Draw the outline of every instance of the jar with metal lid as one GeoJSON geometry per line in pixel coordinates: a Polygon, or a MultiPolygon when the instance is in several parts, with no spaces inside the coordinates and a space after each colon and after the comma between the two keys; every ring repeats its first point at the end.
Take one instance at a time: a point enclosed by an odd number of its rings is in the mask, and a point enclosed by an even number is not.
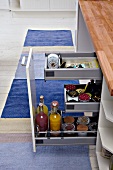
{"type": "Polygon", "coordinates": [[[72,123],[65,123],[63,124],[62,125],[62,129],[65,131],[67,131],[67,134],[73,134],[73,131],[75,131],[75,125],[72,123]]]}
{"type": "Polygon", "coordinates": [[[54,69],[59,67],[59,56],[56,54],[49,54],[48,57],[48,68],[50,69],[54,69]]]}

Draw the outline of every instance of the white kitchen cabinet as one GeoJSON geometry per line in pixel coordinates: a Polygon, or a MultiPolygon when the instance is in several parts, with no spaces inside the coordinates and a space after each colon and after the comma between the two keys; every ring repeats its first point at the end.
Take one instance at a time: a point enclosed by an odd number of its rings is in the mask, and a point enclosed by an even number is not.
{"type": "Polygon", "coordinates": [[[49,0],[20,0],[20,9],[31,10],[39,10],[37,11],[45,10],[45,11],[49,10],[49,0]]]}
{"type": "Polygon", "coordinates": [[[9,0],[0,0],[0,9],[9,9],[9,0]]]}
{"type": "Polygon", "coordinates": [[[99,168],[99,170],[109,170],[109,159],[107,159],[101,156],[102,145],[101,136],[100,138],[100,134],[98,131],[97,136],[96,152],[97,157],[99,168]]]}
{"type": "Polygon", "coordinates": [[[9,0],[10,2],[10,9],[13,11],[75,11],[76,1],[78,0],[9,0]]]}
{"type": "Polygon", "coordinates": [[[109,159],[103,158],[101,155],[102,147],[104,148],[113,154],[113,96],[110,96],[110,95],[105,79],[103,78],[102,92],[101,99],[100,110],[98,126],[98,133],[96,147],[97,158],[100,170],[109,170],[109,159]]]}
{"type": "Polygon", "coordinates": [[[50,10],[55,11],[53,10],[58,11],[75,11],[75,7],[76,1],[74,0],[50,0],[50,10]]]}

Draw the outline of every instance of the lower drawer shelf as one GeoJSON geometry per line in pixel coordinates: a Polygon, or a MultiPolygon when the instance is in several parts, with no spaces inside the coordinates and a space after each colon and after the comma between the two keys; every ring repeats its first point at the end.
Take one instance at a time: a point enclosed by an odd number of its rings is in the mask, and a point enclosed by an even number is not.
{"type": "MultiPolygon", "coordinates": [[[[35,136],[35,140],[37,145],[66,145],[83,144],[88,144],[88,145],[92,144],[92,145],[96,144],[97,128],[98,116],[94,116],[96,117],[90,117],[90,121],[87,126],[88,126],[88,130],[86,131],[81,131],[83,130],[79,131],[77,129],[77,124],[78,126],[77,122],[78,118],[76,116],[75,119],[75,123],[74,121],[75,126],[75,130],[63,130],[62,127],[60,131],[51,131],[48,127],[48,130],[46,131],[36,131],[35,136]],[[95,126],[92,126],[93,125],[95,126]]],[[[62,118],[62,123],[64,123],[64,121],[62,118]]]]}

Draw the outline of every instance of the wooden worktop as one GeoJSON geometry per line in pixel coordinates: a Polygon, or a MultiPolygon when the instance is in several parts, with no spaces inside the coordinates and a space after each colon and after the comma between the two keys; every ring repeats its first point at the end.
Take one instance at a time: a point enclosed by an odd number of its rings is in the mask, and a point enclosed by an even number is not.
{"type": "Polygon", "coordinates": [[[79,4],[85,21],[89,32],[92,39],[97,56],[100,65],[104,76],[106,80],[110,93],[113,97],[113,0],[79,0],[79,4]]]}

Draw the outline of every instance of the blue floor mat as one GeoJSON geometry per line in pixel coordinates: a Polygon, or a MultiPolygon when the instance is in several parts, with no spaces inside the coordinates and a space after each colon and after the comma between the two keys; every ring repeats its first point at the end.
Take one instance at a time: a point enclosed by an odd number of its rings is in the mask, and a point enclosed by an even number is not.
{"type": "Polygon", "coordinates": [[[25,39],[24,46],[73,46],[73,44],[72,35],[70,30],[31,30],[29,29],[28,31],[25,39]]]}
{"type": "Polygon", "coordinates": [[[0,157],[1,155],[0,162],[0,169],[3,170],[70,170],[91,170],[91,168],[89,156],[89,151],[88,146],[84,145],[70,146],[38,146],[37,148],[37,152],[35,153],[32,152],[32,143],[19,143],[21,142],[16,143],[12,142],[14,143],[0,143],[0,157]]]}
{"type": "MultiPolygon", "coordinates": [[[[23,79],[14,79],[8,97],[1,117],[4,118],[30,118],[29,103],[28,99],[27,84],[27,80],[23,79]]],[[[44,95],[45,99],[45,103],[48,107],[50,111],[50,105],[53,100],[57,100],[58,101],[60,106],[59,108],[62,110],[64,110],[64,84],[79,84],[79,81],[77,80],[68,80],[70,81],[64,80],[49,80],[45,82],[44,80],[38,79],[40,80],[36,80],[36,86],[37,92],[36,90],[37,100],[37,105],[39,102],[39,97],[40,95],[44,95]]],[[[75,113],[75,115],[79,115],[81,116],[84,114],[82,113],[75,113]]]]}

